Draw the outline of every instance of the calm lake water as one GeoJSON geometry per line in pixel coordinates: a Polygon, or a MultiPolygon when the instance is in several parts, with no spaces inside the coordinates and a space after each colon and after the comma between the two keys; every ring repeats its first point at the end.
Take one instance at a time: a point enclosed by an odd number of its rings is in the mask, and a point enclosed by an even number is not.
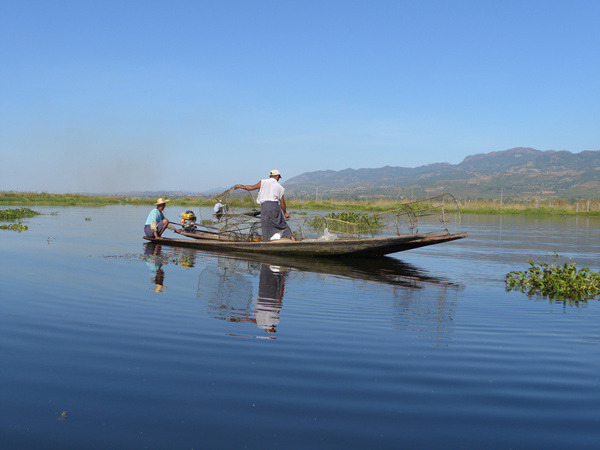
{"type": "MultiPolygon", "coordinates": [[[[553,251],[560,255],[559,263],[569,260],[600,271],[600,221],[596,219],[463,216],[462,229],[471,235],[466,239],[371,260],[332,261],[231,256],[145,244],[140,237],[149,207],[118,206],[101,208],[35,207],[47,214],[22,221],[30,226],[27,232],[0,231],[0,333],[0,448],[435,448],[597,448],[600,444],[600,301],[574,304],[505,291],[504,276],[508,271],[526,269],[526,259],[553,261],[553,251]]],[[[165,214],[174,220],[181,211],[171,206],[165,214]]]]}

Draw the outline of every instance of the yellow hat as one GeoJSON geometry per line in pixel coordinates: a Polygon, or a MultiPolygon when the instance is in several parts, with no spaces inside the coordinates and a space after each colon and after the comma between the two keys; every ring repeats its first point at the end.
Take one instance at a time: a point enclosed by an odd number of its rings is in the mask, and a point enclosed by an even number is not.
{"type": "Polygon", "coordinates": [[[165,204],[170,201],[170,200],[162,198],[161,196],[160,198],[158,198],[155,204],[156,205],[165,204]]]}
{"type": "Polygon", "coordinates": [[[274,169],[270,171],[270,176],[280,176],[281,178],[281,175],[279,171],[275,169],[274,169]]]}

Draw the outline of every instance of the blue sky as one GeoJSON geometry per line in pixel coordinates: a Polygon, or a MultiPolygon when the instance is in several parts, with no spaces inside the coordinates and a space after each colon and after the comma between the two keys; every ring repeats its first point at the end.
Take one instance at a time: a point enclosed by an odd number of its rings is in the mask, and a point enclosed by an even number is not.
{"type": "Polygon", "coordinates": [[[435,162],[459,163],[468,155],[525,146],[543,150],[600,150],[600,1],[327,1],[199,1],[5,1],[0,1],[0,190],[63,192],[112,192],[138,190],[173,190],[196,191],[256,182],[275,167],[287,178],[309,171],[390,166],[414,167],[435,162]]]}

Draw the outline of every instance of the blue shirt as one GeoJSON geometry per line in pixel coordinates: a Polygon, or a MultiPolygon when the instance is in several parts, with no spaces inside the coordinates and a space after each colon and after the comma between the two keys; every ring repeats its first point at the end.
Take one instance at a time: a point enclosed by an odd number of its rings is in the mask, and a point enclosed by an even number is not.
{"type": "Polygon", "coordinates": [[[164,216],[158,209],[159,208],[155,208],[155,209],[151,211],[149,215],[145,224],[146,225],[150,225],[153,220],[157,223],[161,222],[165,217],[164,216]]]}

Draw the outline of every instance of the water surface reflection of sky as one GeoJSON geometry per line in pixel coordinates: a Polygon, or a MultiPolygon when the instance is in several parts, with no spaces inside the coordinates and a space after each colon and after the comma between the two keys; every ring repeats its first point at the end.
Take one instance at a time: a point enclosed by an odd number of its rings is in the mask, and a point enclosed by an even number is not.
{"type": "Polygon", "coordinates": [[[342,260],[239,257],[144,245],[140,234],[149,208],[119,206],[102,208],[40,207],[47,214],[23,220],[30,228],[22,233],[0,232],[0,317],[2,368],[0,372],[0,432],[2,448],[238,448],[441,448],[596,448],[600,438],[599,344],[600,302],[562,303],[505,291],[504,274],[527,266],[526,259],[568,261],[599,271],[600,219],[470,216],[461,222],[469,238],[370,260],[342,260]]]}

